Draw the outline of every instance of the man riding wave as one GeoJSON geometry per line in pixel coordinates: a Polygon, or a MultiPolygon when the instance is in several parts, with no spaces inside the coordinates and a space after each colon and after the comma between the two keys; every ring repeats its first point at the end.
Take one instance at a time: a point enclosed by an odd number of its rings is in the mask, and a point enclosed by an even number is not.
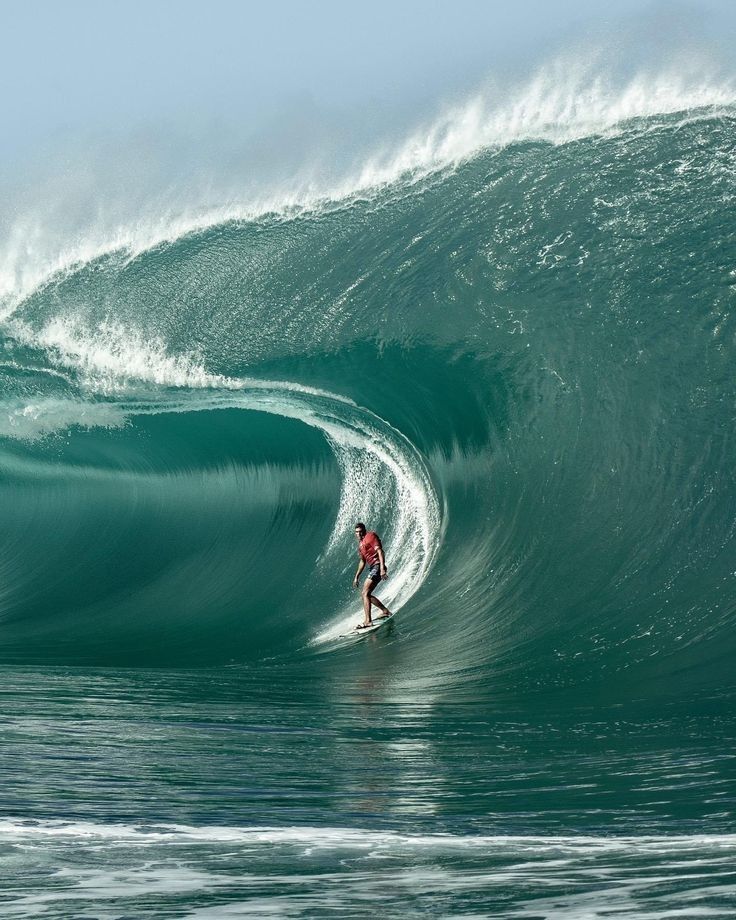
{"type": "Polygon", "coordinates": [[[360,560],[352,585],[357,589],[359,582],[359,578],[365,567],[369,567],[368,575],[363,584],[362,593],[364,612],[364,623],[358,624],[357,629],[362,629],[373,625],[371,610],[372,605],[378,608],[382,613],[375,619],[382,619],[390,616],[391,612],[372,592],[381,581],[387,577],[387,572],[383,550],[379,536],[373,531],[367,532],[364,523],[358,522],[355,526],[355,532],[360,560]]]}

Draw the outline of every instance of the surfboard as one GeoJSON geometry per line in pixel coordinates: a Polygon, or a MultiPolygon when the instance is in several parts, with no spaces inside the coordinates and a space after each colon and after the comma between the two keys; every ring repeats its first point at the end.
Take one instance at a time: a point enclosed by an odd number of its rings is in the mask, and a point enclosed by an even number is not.
{"type": "Polygon", "coordinates": [[[372,625],[358,630],[357,625],[341,636],[341,638],[352,637],[361,637],[375,632],[387,623],[393,619],[395,613],[391,613],[388,617],[377,618],[373,618],[372,625]]]}

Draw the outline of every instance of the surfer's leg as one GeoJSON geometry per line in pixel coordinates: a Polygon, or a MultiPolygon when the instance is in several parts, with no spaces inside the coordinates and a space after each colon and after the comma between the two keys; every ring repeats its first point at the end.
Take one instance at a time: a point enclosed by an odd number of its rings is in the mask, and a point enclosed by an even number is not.
{"type": "Polygon", "coordinates": [[[390,612],[388,609],[378,598],[371,594],[369,597],[371,604],[379,608],[382,612],[381,618],[385,617],[390,616],[390,612]]]}
{"type": "Polygon", "coordinates": [[[379,619],[385,618],[391,615],[389,609],[376,597],[372,593],[382,579],[379,574],[371,575],[365,580],[363,588],[363,600],[365,615],[364,625],[369,625],[372,621],[370,610],[372,605],[378,608],[381,612],[379,619]]]}
{"type": "Polygon", "coordinates": [[[388,611],[378,599],[379,598],[373,596],[373,590],[380,581],[382,576],[377,575],[369,575],[363,583],[363,608],[365,615],[364,625],[368,626],[372,623],[371,616],[371,604],[374,604],[379,610],[383,611],[382,617],[388,616],[388,611]]]}
{"type": "Polygon", "coordinates": [[[362,597],[364,612],[364,625],[370,625],[372,621],[371,618],[371,597],[370,599],[371,582],[370,578],[364,582],[362,590],[362,597]]]}

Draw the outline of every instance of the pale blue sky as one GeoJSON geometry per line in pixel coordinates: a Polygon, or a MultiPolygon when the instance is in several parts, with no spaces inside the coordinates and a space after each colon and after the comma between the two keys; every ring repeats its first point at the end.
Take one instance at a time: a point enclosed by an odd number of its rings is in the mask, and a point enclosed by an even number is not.
{"type": "Polygon", "coordinates": [[[203,122],[210,118],[256,125],[284,108],[315,107],[336,111],[365,107],[420,105],[467,86],[495,68],[509,67],[589,30],[608,28],[615,34],[620,21],[642,21],[644,31],[671,19],[721,36],[736,24],[735,0],[700,0],[688,3],[616,0],[615,4],[593,0],[376,0],[365,2],[329,0],[239,0],[0,0],[0,31],[2,35],[0,115],[0,157],[79,132],[114,130],[162,120],[172,123],[203,122]]]}

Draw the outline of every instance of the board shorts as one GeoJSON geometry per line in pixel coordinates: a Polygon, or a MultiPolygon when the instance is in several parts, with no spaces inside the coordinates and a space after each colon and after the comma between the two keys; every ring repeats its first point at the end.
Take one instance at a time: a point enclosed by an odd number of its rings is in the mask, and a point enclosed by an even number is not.
{"type": "Polygon", "coordinates": [[[382,579],[380,573],[380,564],[375,564],[369,568],[368,578],[374,582],[374,586],[378,584],[382,579]]]}

